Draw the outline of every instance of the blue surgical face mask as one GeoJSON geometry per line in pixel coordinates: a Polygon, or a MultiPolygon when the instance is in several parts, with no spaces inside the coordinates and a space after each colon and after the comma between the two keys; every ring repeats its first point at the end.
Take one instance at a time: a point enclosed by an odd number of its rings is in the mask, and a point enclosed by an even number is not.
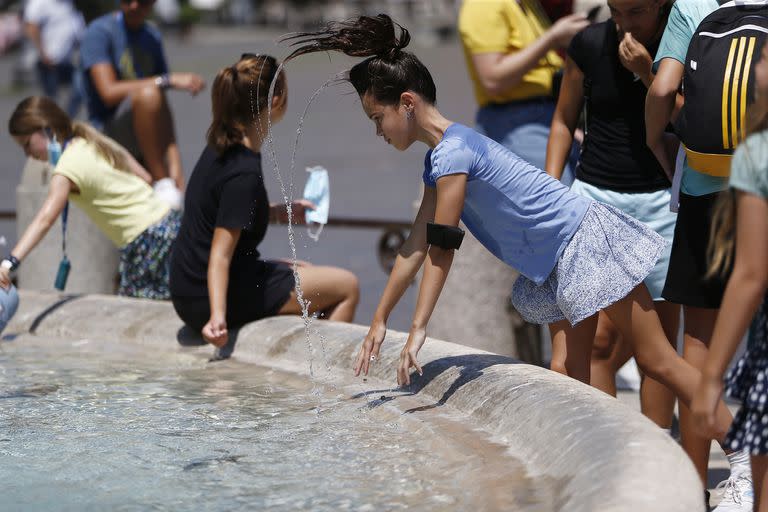
{"type": "Polygon", "coordinates": [[[310,201],[317,206],[315,209],[306,211],[305,216],[307,224],[318,224],[319,228],[313,233],[308,225],[308,233],[311,238],[317,241],[324,225],[328,222],[330,199],[330,194],[329,179],[327,170],[320,166],[316,166],[306,169],[309,174],[309,176],[305,186],[303,195],[304,199],[310,201]]]}
{"type": "Polygon", "coordinates": [[[54,167],[56,166],[61,156],[63,150],[61,144],[57,140],[55,136],[51,134],[50,130],[46,130],[47,135],[49,140],[47,146],[48,158],[48,162],[54,167]]]}

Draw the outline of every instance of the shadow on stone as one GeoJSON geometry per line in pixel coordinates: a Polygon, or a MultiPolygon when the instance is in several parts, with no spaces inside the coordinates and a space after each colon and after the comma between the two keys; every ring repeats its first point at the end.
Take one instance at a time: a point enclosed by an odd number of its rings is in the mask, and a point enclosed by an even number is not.
{"type": "Polygon", "coordinates": [[[29,329],[29,333],[35,334],[37,329],[46,318],[58,309],[64,305],[83,296],[80,294],[64,295],[61,299],[47,308],[35,318],[29,329]]]}
{"type": "MultiPolygon", "coordinates": [[[[442,358],[429,362],[422,367],[423,375],[419,375],[413,371],[411,375],[411,385],[399,389],[409,392],[402,395],[397,395],[390,397],[383,396],[377,400],[373,400],[368,403],[368,408],[375,408],[399,396],[416,395],[434,379],[444,372],[454,367],[460,368],[460,373],[443,395],[436,403],[406,410],[405,413],[413,413],[427,410],[444,405],[457,390],[468,383],[482,376],[485,369],[495,365],[506,364],[525,364],[510,357],[493,354],[467,354],[469,355],[455,356],[442,358]]],[[[369,391],[352,395],[352,399],[362,398],[384,392],[391,392],[392,389],[369,391]]]]}

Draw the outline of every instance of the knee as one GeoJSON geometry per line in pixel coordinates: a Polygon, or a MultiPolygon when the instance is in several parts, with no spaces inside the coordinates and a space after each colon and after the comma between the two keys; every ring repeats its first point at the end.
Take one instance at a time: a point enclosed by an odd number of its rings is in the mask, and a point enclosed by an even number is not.
{"type": "Polygon", "coordinates": [[[568,371],[566,366],[565,361],[557,359],[553,359],[550,364],[550,370],[563,375],[568,375],[568,371]]]}
{"type": "Polygon", "coordinates": [[[669,360],[651,350],[637,350],[635,354],[635,359],[638,366],[644,375],[662,383],[667,382],[673,366],[669,360]]]}
{"type": "Polygon", "coordinates": [[[131,106],[134,111],[140,112],[149,111],[147,110],[155,111],[159,110],[165,102],[165,95],[157,86],[146,86],[148,87],[143,87],[131,95],[131,106]]]}
{"type": "Polygon", "coordinates": [[[609,360],[612,354],[615,343],[615,339],[605,333],[598,332],[595,337],[592,349],[591,357],[593,361],[605,361],[609,360]]]}

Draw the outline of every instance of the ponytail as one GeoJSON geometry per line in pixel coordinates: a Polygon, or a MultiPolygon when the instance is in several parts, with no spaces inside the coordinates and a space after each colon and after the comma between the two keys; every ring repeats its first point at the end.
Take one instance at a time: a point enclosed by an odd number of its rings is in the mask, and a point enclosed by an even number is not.
{"type": "Polygon", "coordinates": [[[302,32],[285,37],[281,41],[289,41],[296,49],[286,58],[286,62],[304,54],[328,51],[337,51],[350,56],[367,58],[350,69],[348,79],[360,97],[370,92],[376,100],[385,104],[398,104],[402,93],[408,91],[415,92],[430,104],[434,104],[436,100],[436,88],[431,75],[426,67],[414,54],[403,50],[410,42],[409,31],[383,13],[374,17],[362,16],[342,22],[331,22],[322,30],[314,32],[302,32]]]}
{"type": "MultiPolygon", "coordinates": [[[[211,95],[212,101],[212,121],[207,133],[207,143],[221,154],[234,145],[241,143],[247,132],[249,127],[264,120],[268,110],[269,90],[279,67],[274,57],[263,55],[244,54],[238,62],[219,71],[213,83],[211,95]]],[[[284,95],[285,87],[285,76],[281,72],[274,89],[274,95],[280,97],[284,95]]]]}

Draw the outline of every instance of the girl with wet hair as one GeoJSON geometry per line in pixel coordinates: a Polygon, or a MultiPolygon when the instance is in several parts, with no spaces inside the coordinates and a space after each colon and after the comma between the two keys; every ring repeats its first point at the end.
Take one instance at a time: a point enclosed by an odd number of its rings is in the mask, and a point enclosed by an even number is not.
{"type": "MultiPolygon", "coordinates": [[[[302,314],[296,295],[294,276],[288,263],[261,259],[257,248],[265,236],[270,220],[287,222],[288,216],[285,204],[269,204],[263,176],[260,151],[270,125],[283,119],[287,106],[287,80],[284,71],[277,75],[279,65],[272,56],[244,54],[239,61],[219,71],[212,86],[212,120],[207,136],[207,145],[197,163],[188,184],[181,230],[172,255],[171,286],[173,304],[181,319],[190,327],[201,332],[206,341],[220,347],[228,342],[228,330],[265,317],[281,314],[302,314]],[[269,105],[269,90],[274,81],[274,94],[269,105]]],[[[314,266],[302,262],[297,269],[305,299],[309,300],[309,313],[334,320],[349,321],[353,319],[359,296],[357,279],[351,272],[334,267],[314,266]]],[[[303,223],[306,209],[315,206],[304,200],[292,203],[293,221],[303,223]]]]}
{"type": "Polygon", "coordinates": [[[83,210],[96,225],[120,250],[118,295],[156,299],[169,299],[169,264],[171,247],[179,228],[181,215],[158,198],[150,185],[151,176],[126,150],[85,123],[74,121],[52,100],[46,97],[32,96],[20,102],[11,116],[8,127],[13,138],[29,157],[45,161],[49,160],[49,150],[54,138],[64,149],[54,166],[48,194],[41,208],[16,245],[0,267],[0,287],[7,288],[10,284],[10,273],[43,238],[70,201],[83,210]]]}
{"type": "MultiPolygon", "coordinates": [[[[385,337],[387,317],[423,265],[423,276],[408,338],[401,352],[397,375],[398,384],[409,385],[411,367],[422,373],[417,356],[426,339],[428,322],[450,269],[456,244],[428,236],[428,232],[453,236],[460,219],[488,250],[522,274],[514,286],[512,300],[526,320],[536,323],[556,323],[562,328],[567,357],[556,370],[588,383],[590,375],[590,354],[599,310],[604,310],[625,338],[631,340],[640,368],[650,376],[669,386],[684,403],[690,403],[699,372],[678,356],[665,336],[644,281],[664,249],[664,239],[645,225],[614,208],[573,193],[566,186],[516,156],[496,142],[442,116],[436,106],[435,85],[426,67],[412,54],[404,50],[409,40],[408,31],[383,14],[330,24],[322,31],[296,34],[285,38],[297,47],[287,59],[318,51],[337,51],[366,59],[351,68],[348,78],[359,95],[365,115],[376,125],[376,133],[401,152],[418,140],[428,146],[423,175],[426,191],[409,236],[398,256],[353,368],[356,374],[367,373],[371,361],[377,358],[385,337]]],[[[722,402],[717,415],[718,439],[722,440],[732,417],[722,402]]]]}

